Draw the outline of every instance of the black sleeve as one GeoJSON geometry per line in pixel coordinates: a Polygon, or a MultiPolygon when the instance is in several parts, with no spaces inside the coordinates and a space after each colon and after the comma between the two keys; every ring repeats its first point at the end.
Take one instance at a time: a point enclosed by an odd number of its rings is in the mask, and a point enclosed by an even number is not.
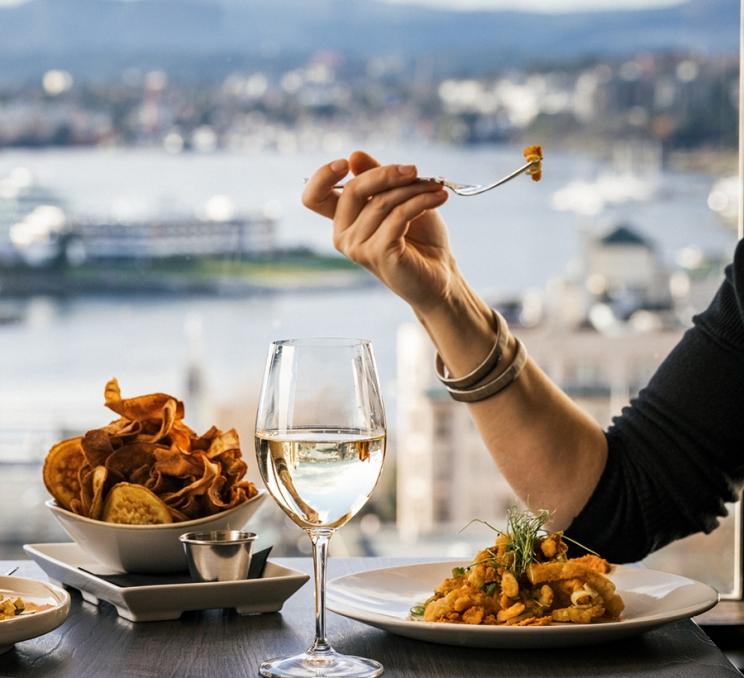
{"type": "Polygon", "coordinates": [[[726,278],[708,309],[693,319],[694,324],[660,366],[648,384],[613,423],[606,433],[609,451],[606,467],[591,498],[567,531],[568,536],[594,549],[613,562],[635,561],[676,539],[701,531],[708,533],[718,526],[718,517],[726,515],[724,504],[735,500],[737,490],[744,479],[744,240],[737,247],[733,265],[726,268],[726,278]]]}

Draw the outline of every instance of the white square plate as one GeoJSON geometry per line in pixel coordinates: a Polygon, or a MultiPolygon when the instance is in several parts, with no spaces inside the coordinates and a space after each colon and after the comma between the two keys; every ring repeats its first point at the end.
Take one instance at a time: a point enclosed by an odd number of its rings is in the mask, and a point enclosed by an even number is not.
{"type": "Polygon", "coordinates": [[[117,610],[119,616],[134,622],[169,620],[176,619],[185,611],[219,608],[234,608],[239,614],[251,614],[280,611],[285,601],[299,589],[310,577],[305,573],[268,561],[262,578],[227,582],[189,583],[119,587],[79,568],[84,568],[102,575],[117,574],[112,570],[106,569],[74,543],[25,544],[24,550],[44,571],[51,580],[79,590],[86,601],[96,605],[102,600],[112,604],[117,610]]]}

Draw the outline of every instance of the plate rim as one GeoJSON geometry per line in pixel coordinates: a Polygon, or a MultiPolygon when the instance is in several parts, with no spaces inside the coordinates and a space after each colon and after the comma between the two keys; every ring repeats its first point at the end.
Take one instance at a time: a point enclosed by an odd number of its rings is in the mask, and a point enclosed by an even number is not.
{"type": "Polygon", "coordinates": [[[436,630],[443,635],[446,631],[462,633],[465,629],[468,633],[484,635],[524,635],[526,628],[529,635],[555,635],[563,633],[595,635],[600,634],[608,629],[619,630],[653,627],[683,619],[689,619],[714,607],[720,600],[720,594],[711,586],[689,577],[650,568],[640,568],[630,565],[615,565],[625,571],[639,570],[676,578],[708,589],[711,599],[704,604],[687,606],[678,610],[673,614],[657,613],[631,619],[623,619],[592,624],[581,624],[557,623],[544,626],[524,627],[501,625],[471,625],[447,622],[412,621],[374,612],[366,612],[350,607],[356,614],[342,611],[334,600],[334,595],[339,595],[334,589],[334,585],[346,579],[361,575],[378,574],[393,570],[412,569],[423,566],[461,566],[469,561],[461,559],[423,562],[363,570],[336,577],[328,582],[326,592],[327,608],[337,614],[371,625],[378,623],[385,626],[406,629],[436,630]]]}
{"type": "MultiPolygon", "coordinates": [[[[36,638],[52,631],[60,626],[68,617],[71,605],[71,596],[64,588],[50,582],[34,578],[10,575],[1,575],[0,580],[0,587],[5,588],[6,580],[11,580],[44,587],[56,601],[54,607],[27,615],[21,615],[8,619],[0,621],[0,644],[4,646],[8,644],[12,645],[36,638]],[[41,631],[34,627],[43,627],[41,631]],[[7,641],[3,636],[8,636],[7,641]]],[[[34,594],[27,594],[22,591],[14,591],[21,597],[34,594]]]]}

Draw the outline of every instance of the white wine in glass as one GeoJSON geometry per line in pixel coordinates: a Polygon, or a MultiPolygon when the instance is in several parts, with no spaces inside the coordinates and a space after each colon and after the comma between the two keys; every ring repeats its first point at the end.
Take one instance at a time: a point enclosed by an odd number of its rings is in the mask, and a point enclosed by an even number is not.
{"type": "Polygon", "coordinates": [[[328,545],[333,532],[351,519],[365,504],[379,479],[385,454],[385,419],[371,342],[354,339],[295,339],[275,342],[271,345],[262,387],[256,422],[256,450],[260,472],[270,493],[289,517],[308,533],[313,547],[315,586],[316,637],[311,647],[305,652],[294,656],[267,660],[260,667],[261,676],[289,678],[326,676],[367,678],[382,675],[383,667],[375,660],[339,654],[328,643],[325,633],[325,577],[328,545]]]}

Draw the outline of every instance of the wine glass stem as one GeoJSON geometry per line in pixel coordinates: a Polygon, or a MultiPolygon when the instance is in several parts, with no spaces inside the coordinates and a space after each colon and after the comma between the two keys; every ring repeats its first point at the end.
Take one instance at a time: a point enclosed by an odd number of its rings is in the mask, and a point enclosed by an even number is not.
{"type": "Polygon", "coordinates": [[[333,530],[329,529],[308,529],[308,534],[312,543],[313,551],[314,578],[315,588],[315,614],[316,626],[315,639],[312,646],[308,651],[309,654],[319,654],[330,653],[332,649],[326,638],[325,619],[325,595],[326,571],[328,547],[333,530]]]}

